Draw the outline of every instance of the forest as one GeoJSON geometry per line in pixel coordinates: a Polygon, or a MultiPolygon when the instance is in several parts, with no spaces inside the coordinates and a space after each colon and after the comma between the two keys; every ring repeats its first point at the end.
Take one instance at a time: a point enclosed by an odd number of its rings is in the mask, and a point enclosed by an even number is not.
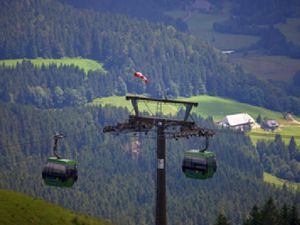
{"type": "MultiPolygon", "coordinates": [[[[280,207],[278,207],[278,203],[271,198],[270,198],[260,207],[255,204],[252,208],[249,214],[247,219],[244,220],[243,225],[251,225],[268,224],[277,225],[300,224],[299,215],[297,211],[297,207],[294,205],[290,205],[284,204],[280,207]]],[[[222,214],[219,214],[216,221],[213,225],[230,225],[230,221],[222,214]]]]}
{"type": "MultiPolygon", "coordinates": [[[[82,7],[82,1],[74,1],[71,6],[68,1],[5,0],[0,2],[0,59],[25,59],[15,66],[0,65],[0,165],[0,188],[14,190],[47,200],[78,212],[106,219],[120,225],[154,224],[155,184],[155,129],[147,135],[112,135],[103,133],[104,126],[126,121],[130,112],[124,108],[93,106],[87,105],[96,98],[130,93],[147,95],[153,97],[174,97],[205,94],[225,97],[283,112],[291,112],[300,116],[300,98],[298,74],[294,83],[263,80],[245,72],[242,67],[231,63],[225,55],[200,39],[176,29],[179,22],[162,17],[163,22],[154,22],[146,16],[134,18],[120,10],[127,10],[125,6],[113,12],[82,7]],[[59,150],[63,157],[75,159],[78,163],[79,175],[78,181],[71,190],[47,187],[43,183],[41,173],[44,164],[52,153],[54,132],[62,132],[66,137],[60,142],[59,150]],[[54,65],[35,67],[28,59],[40,57],[45,58],[78,57],[94,59],[103,64],[106,72],[99,70],[86,72],[75,66],[60,66],[54,65]],[[135,80],[131,73],[138,70],[145,71],[150,81],[148,86],[135,80]],[[141,143],[138,157],[132,154],[132,143],[135,139],[141,143]]],[[[291,190],[285,186],[279,187],[265,183],[263,179],[264,171],[293,182],[299,182],[300,150],[292,136],[288,146],[284,145],[279,135],[272,141],[262,141],[254,145],[245,133],[218,129],[210,118],[203,118],[193,113],[193,118],[199,126],[216,130],[216,134],[210,141],[209,149],[217,154],[217,171],[213,179],[200,182],[185,178],[181,168],[184,151],[201,146],[206,141],[196,137],[177,141],[173,139],[167,139],[167,178],[168,218],[170,224],[265,224],[270,214],[283,224],[299,224],[299,214],[300,190],[291,190]]],[[[152,0],[147,3],[156,5],[155,9],[161,16],[161,7],[172,8],[171,0],[161,1],[152,0]]],[[[178,4],[189,2],[177,0],[178,4]]],[[[109,8],[110,4],[102,6],[109,8]]]]}
{"type": "Polygon", "coordinates": [[[46,58],[77,57],[91,58],[103,63],[111,78],[114,82],[108,93],[113,94],[123,94],[127,92],[140,94],[145,92],[155,97],[161,97],[165,94],[171,97],[205,94],[216,96],[221,96],[283,112],[290,112],[300,115],[300,98],[299,87],[291,83],[267,81],[246,73],[239,65],[232,64],[221,52],[195,37],[178,31],[172,26],[159,23],[151,23],[145,20],[136,20],[125,15],[106,12],[101,13],[92,11],[75,9],[68,5],[63,5],[53,0],[49,0],[37,5],[32,1],[1,1],[1,26],[3,31],[0,36],[0,50],[2,59],[19,58],[31,58],[42,57],[46,58]],[[146,71],[152,81],[146,89],[127,76],[137,70],[146,71]]]}

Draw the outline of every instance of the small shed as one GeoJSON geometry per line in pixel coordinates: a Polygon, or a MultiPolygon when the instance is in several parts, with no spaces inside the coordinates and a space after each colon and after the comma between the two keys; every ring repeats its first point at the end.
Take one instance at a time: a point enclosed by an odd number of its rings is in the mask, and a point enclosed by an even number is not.
{"type": "Polygon", "coordinates": [[[219,125],[223,127],[227,127],[234,128],[238,130],[244,130],[245,126],[249,126],[251,128],[255,123],[255,121],[249,114],[245,113],[240,113],[238,114],[228,115],[226,116],[218,122],[219,125]]]}

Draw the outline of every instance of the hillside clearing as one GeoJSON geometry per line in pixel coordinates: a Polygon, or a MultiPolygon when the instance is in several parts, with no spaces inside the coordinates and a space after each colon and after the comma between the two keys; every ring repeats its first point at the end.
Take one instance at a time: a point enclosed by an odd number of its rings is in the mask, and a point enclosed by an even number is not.
{"type": "Polygon", "coordinates": [[[238,49],[242,47],[248,46],[258,41],[258,37],[254,36],[246,35],[239,35],[215,32],[213,29],[213,24],[216,22],[220,22],[224,21],[230,17],[230,3],[226,3],[222,11],[217,13],[204,13],[197,11],[190,12],[188,17],[186,16],[188,12],[181,10],[164,12],[168,15],[176,19],[180,18],[185,20],[185,21],[188,26],[190,32],[201,39],[210,43],[216,47],[220,49],[225,50],[238,49]]]}
{"type": "Polygon", "coordinates": [[[74,224],[97,225],[111,225],[113,224],[83,215],[77,214],[71,211],[58,206],[53,204],[48,203],[40,199],[33,198],[23,194],[11,191],[5,190],[0,190],[0,224],[11,225],[21,224],[24,225],[42,225],[59,224],[70,225],[74,224]]]}
{"type": "Polygon", "coordinates": [[[278,187],[282,188],[284,184],[288,186],[287,187],[293,190],[295,190],[295,191],[300,189],[300,183],[290,182],[279,178],[268,173],[264,172],[264,177],[263,175],[264,182],[268,183],[273,184],[278,187]]]}
{"type": "Polygon", "coordinates": [[[276,27],[285,35],[288,40],[293,42],[294,43],[298,45],[300,45],[300,18],[289,18],[286,23],[282,24],[277,24],[276,27]]]}
{"type": "MultiPolygon", "coordinates": [[[[212,24],[225,21],[229,19],[231,15],[230,10],[232,5],[228,2],[226,2],[222,11],[211,13],[207,13],[196,11],[187,11],[181,10],[164,12],[168,15],[176,19],[180,18],[184,20],[188,26],[190,32],[194,35],[222,50],[234,50],[249,46],[255,43],[259,40],[258,36],[223,33],[215,32],[212,24]]],[[[294,75],[296,71],[300,70],[300,60],[290,58],[286,56],[245,55],[238,54],[234,54],[229,56],[234,62],[240,64],[249,72],[259,77],[267,79],[290,81],[294,75]]],[[[300,18],[289,18],[286,23],[277,24],[276,27],[286,36],[287,40],[299,45],[300,45],[300,18]]]]}
{"type": "MultiPolygon", "coordinates": [[[[88,105],[97,106],[102,105],[100,106],[105,106],[109,105],[119,107],[123,107],[127,108],[130,112],[133,112],[133,108],[131,103],[130,101],[126,101],[124,96],[110,96],[112,97],[98,98],[93,100],[93,102],[88,104],[88,105]]],[[[148,102],[150,103],[143,103],[139,105],[139,109],[142,111],[146,111],[151,113],[153,115],[158,111],[160,111],[160,105],[154,103],[148,102]]],[[[174,116],[177,112],[178,108],[170,105],[164,104],[162,104],[162,112],[167,115],[169,114],[174,116]]]]}
{"type": "Polygon", "coordinates": [[[271,56],[251,55],[247,56],[235,55],[230,57],[234,62],[242,65],[245,70],[259,77],[267,79],[281,80],[286,81],[291,81],[294,75],[300,68],[300,59],[293,59],[286,56],[271,56]]]}
{"type": "Polygon", "coordinates": [[[37,67],[41,67],[43,65],[48,66],[52,64],[56,64],[57,66],[68,65],[68,66],[73,65],[78,67],[83,70],[86,74],[90,71],[94,71],[99,70],[106,73],[106,72],[102,64],[94,60],[82,58],[65,58],[57,59],[45,58],[47,59],[41,58],[37,58],[35,59],[14,59],[0,60],[0,65],[8,66],[10,67],[14,67],[18,64],[16,63],[21,63],[23,60],[30,61],[33,65],[37,67]]]}

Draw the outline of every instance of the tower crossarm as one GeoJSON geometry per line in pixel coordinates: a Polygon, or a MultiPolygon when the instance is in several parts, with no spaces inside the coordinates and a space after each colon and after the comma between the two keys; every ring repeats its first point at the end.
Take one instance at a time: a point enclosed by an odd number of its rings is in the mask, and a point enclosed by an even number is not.
{"type": "Polygon", "coordinates": [[[184,119],[182,120],[187,121],[188,118],[193,107],[194,106],[198,106],[198,103],[196,102],[191,102],[180,100],[163,99],[151,98],[140,96],[135,96],[127,95],[126,98],[126,100],[130,100],[135,113],[136,118],[137,116],[138,118],[140,114],[138,104],[140,102],[155,102],[161,104],[167,104],[180,105],[184,105],[186,109],[185,112],[184,119]]]}

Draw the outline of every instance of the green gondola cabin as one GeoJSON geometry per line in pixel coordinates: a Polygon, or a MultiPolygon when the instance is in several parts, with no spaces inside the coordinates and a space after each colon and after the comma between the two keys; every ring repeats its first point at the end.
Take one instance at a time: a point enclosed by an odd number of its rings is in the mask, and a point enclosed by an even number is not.
{"type": "Polygon", "coordinates": [[[44,167],[42,174],[43,179],[45,184],[50,186],[65,187],[72,187],[75,182],[76,182],[78,177],[78,173],[76,163],[74,160],[57,158],[58,157],[49,157],[46,164],[44,167]]]}
{"type": "Polygon", "coordinates": [[[216,163],[216,158],[214,153],[209,151],[201,151],[194,149],[188,151],[184,153],[184,158],[182,164],[182,170],[186,177],[196,179],[207,179],[213,177],[213,176],[216,171],[217,166],[216,163]]]}

